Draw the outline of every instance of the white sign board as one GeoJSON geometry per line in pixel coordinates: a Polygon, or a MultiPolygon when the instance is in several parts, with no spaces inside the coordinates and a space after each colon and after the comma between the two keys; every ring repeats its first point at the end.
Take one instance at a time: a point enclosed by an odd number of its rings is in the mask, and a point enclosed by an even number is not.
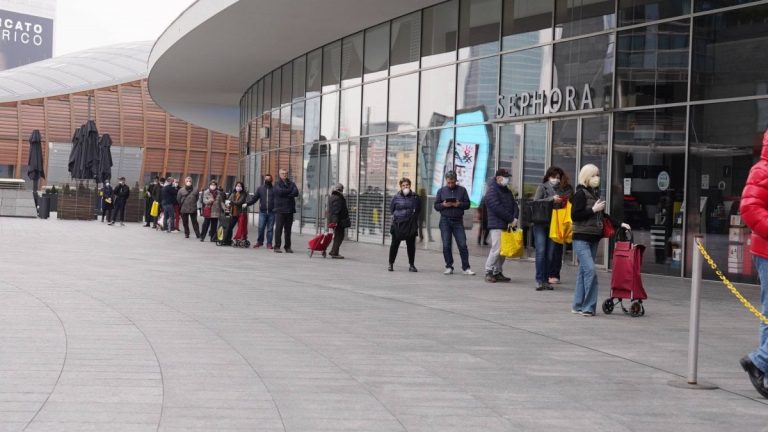
{"type": "Polygon", "coordinates": [[[670,183],[670,178],[669,174],[665,171],[661,171],[658,176],[657,179],[657,184],[658,188],[662,191],[666,191],[669,187],[670,183]]]}

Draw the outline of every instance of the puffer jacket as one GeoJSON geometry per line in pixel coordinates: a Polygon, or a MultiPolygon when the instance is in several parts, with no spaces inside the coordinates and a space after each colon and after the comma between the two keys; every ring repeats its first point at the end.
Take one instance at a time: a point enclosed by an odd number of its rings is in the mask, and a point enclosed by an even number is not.
{"type": "Polygon", "coordinates": [[[197,205],[198,193],[191,187],[188,189],[185,187],[179,190],[177,194],[177,201],[180,206],[180,213],[195,213],[197,210],[197,205]]]}
{"type": "Polygon", "coordinates": [[[414,215],[418,216],[420,209],[420,200],[417,194],[412,191],[407,195],[404,195],[402,191],[398,191],[393,198],[390,205],[390,212],[393,217],[393,222],[406,220],[414,215]]]}
{"type": "Polygon", "coordinates": [[[741,197],[740,210],[741,216],[748,227],[752,230],[750,253],[768,259],[768,129],[763,135],[761,158],[751,169],[741,197]]]}
{"type": "Polygon", "coordinates": [[[488,230],[499,229],[506,229],[509,224],[519,217],[519,209],[512,193],[508,187],[500,185],[493,180],[488,186],[488,189],[484,198],[487,210],[488,230]]]}
{"type": "Polygon", "coordinates": [[[223,193],[216,191],[215,198],[213,193],[210,189],[206,189],[203,195],[203,203],[204,207],[211,207],[211,218],[219,218],[223,211],[223,193]]]}

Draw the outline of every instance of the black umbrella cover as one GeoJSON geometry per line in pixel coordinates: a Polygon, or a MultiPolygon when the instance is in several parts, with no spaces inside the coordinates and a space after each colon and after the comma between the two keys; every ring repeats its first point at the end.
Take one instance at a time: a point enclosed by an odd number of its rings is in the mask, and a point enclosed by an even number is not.
{"type": "Polygon", "coordinates": [[[78,164],[82,150],[81,132],[81,128],[76,128],[73,135],[72,140],[72,146],[68,162],[68,170],[70,173],[72,178],[80,178],[78,168],[78,164]]]}
{"type": "Polygon", "coordinates": [[[84,126],[84,142],[82,155],[83,161],[82,167],[83,165],[82,179],[90,179],[95,178],[98,174],[99,155],[98,152],[98,131],[95,123],[93,120],[89,120],[84,126]]]}
{"type": "Polygon", "coordinates": [[[104,182],[111,179],[113,162],[111,154],[111,149],[112,141],[109,134],[104,134],[99,141],[99,161],[98,182],[104,182]]]}
{"type": "Polygon", "coordinates": [[[28,172],[28,177],[35,182],[41,178],[45,178],[43,157],[41,141],[41,136],[39,130],[34,129],[29,139],[30,147],[29,151],[28,172]]]}

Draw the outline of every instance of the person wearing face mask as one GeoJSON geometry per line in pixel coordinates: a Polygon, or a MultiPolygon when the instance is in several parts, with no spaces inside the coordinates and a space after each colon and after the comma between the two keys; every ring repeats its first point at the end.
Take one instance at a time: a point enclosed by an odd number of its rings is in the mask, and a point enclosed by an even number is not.
{"type": "Polygon", "coordinates": [[[145,211],[144,218],[145,222],[144,227],[150,227],[154,219],[151,215],[151,211],[155,189],[157,189],[159,184],[159,177],[155,176],[153,182],[147,186],[146,186],[144,195],[145,203],[145,211]]]}
{"type": "Polygon", "coordinates": [[[247,193],[243,182],[239,181],[236,182],[234,191],[229,195],[230,213],[230,220],[226,239],[232,239],[232,234],[238,222],[238,219],[241,213],[246,206],[247,193]]]}
{"type": "MultiPolygon", "coordinates": [[[[156,181],[154,186],[151,190],[151,199],[153,203],[157,202],[160,207],[162,189],[165,183],[165,178],[160,177],[160,178],[156,177],[156,181]]],[[[152,226],[154,229],[158,229],[158,223],[160,215],[158,213],[158,216],[152,217],[152,226]]],[[[159,210],[162,211],[161,207],[159,210]]]]}
{"type": "Polygon", "coordinates": [[[208,189],[203,194],[203,213],[204,221],[200,236],[200,241],[204,242],[207,234],[209,233],[211,243],[215,241],[217,230],[218,220],[223,210],[223,198],[218,189],[218,184],[215,180],[210,182],[208,189]]]}
{"type": "Polygon", "coordinates": [[[108,181],[106,181],[102,189],[102,211],[101,222],[103,223],[105,219],[105,215],[108,223],[111,224],[112,219],[113,203],[113,189],[108,181]]]}
{"type": "Polygon", "coordinates": [[[185,182],[185,186],[177,192],[177,201],[180,208],[181,218],[184,229],[185,238],[189,238],[190,234],[189,223],[191,219],[193,229],[197,238],[200,238],[200,231],[198,222],[196,205],[198,198],[198,193],[193,187],[192,177],[186,177],[185,182]]]}
{"type": "Polygon", "coordinates": [[[510,172],[503,168],[496,171],[495,177],[487,188],[485,199],[489,233],[491,238],[491,248],[485,266],[486,273],[485,281],[489,283],[507,282],[511,280],[502,273],[502,268],[506,257],[500,256],[501,236],[502,231],[511,228],[518,228],[519,209],[512,192],[508,187],[510,180],[510,172]]]}
{"type": "Polygon", "coordinates": [[[169,177],[166,179],[166,183],[161,192],[161,206],[163,210],[163,229],[169,233],[177,231],[175,224],[175,206],[177,203],[177,191],[173,184],[173,179],[169,177]]]}
{"type": "Polygon", "coordinates": [[[409,262],[409,272],[417,272],[415,265],[415,244],[418,231],[418,219],[421,209],[421,205],[419,197],[411,188],[411,183],[410,179],[404,177],[399,180],[400,191],[393,198],[390,205],[390,213],[392,216],[392,225],[390,231],[392,238],[389,254],[389,264],[388,271],[394,271],[393,267],[396,259],[399,247],[402,240],[406,242],[407,253],[409,262]]]}
{"type": "MultiPolygon", "coordinates": [[[[577,189],[573,196],[571,214],[573,222],[573,250],[579,262],[577,276],[576,286],[572,308],[572,313],[588,317],[595,316],[598,297],[598,281],[595,269],[595,258],[597,254],[597,249],[603,233],[603,221],[611,217],[605,213],[606,203],[600,196],[601,177],[598,167],[592,164],[586,164],[579,172],[577,189]]],[[[630,225],[621,222],[621,227],[630,230],[630,225]]],[[[615,226],[619,224],[610,219],[615,226]]]]}
{"type": "Polygon", "coordinates": [[[118,186],[114,190],[114,216],[110,225],[113,225],[119,217],[121,227],[126,225],[124,223],[125,211],[125,207],[130,194],[130,188],[125,183],[125,178],[120,176],[118,186]]]}
{"type": "Polygon", "coordinates": [[[246,202],[249,207],[259,201],[259,224],[257,241],[253,247],[258,248],[264,245],[266,231],[266,249],[273,249],[273,232],[275,221],[275,216],[274,212],[275,200],[273,189],[271,173],[264,176],[264,184],[257,188],[256,192],[246,202]]]}
{"type": "Polygon", "coordinates": [[[549,237],[552,209],[563,209],[573,193],[567,177],[561,168],[552,166],[547,171],[541,183],[538,187],[533,197],[534,205],[541,206],[547,219],[538,220],[534,219],[532,228],[534,237],[536,265],[535,278],[537,291],[545,290],[552,290],[552,284],[559,284],[563,245],[556,243],[549,237]]]}
{"type": "MultiPolygon", "coordinates": [[[[180,232],[180,215],[181,213],[180,204],[177,199],[177,201],[174,205],[174,232],[180,232]]],[[[173,186],[175,190],[177,195],[181,188],[180,187],[178,179],[173,179],[173,186]]]]}
{"type": "Polygon", "coordinates": [[[274,210],[276,214],[276,222],[274,250],[275,253],[281,253],[281,238],[284,232],[285,246],[285,253],[293,253],[291,246],[291,228],[296,210],[295,198],[300,194],[294,182],[288,177],[287,170],[280,168],[278,182],[274,185],[275,197],[275,201],[274,210]]]}

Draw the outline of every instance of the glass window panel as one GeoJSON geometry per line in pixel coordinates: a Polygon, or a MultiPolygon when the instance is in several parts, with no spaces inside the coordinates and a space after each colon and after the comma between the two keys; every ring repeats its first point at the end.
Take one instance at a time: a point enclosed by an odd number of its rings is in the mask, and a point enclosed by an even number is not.
{"type": "Polygon", "coordinates": [[[340,122],[339,137],[343,139],[360,135],[361,102],[362,92],[362,87],[358,86],[341,92],[341,107],[340,122]]]}
{"type": "Polygon", "coordinates": [[[696,12],[707,11],[727,7],[741,5],[758,1],[760,0],[696,0],[695,4],[695,8],[696,12]]]}
{"type": "Polygon", "coordinates": [[[264,110],[264,81],[263,79],[259,81],[258,80],[257,90],[258,98],[257,105],[256,116],[261,116],[264,110]]]}
{"type": "Polygon", "coordinates": [[[456,53],[458,26],[458,0],[452,0],[423,10],[422,35],[422,66],[425,67],[454,61],[456,58],[456,53]]]}
{"type": "Polygon", "coordinates": [[[281,121],[280,110],[273,110],[271,116],[270,138],[271,146],[271,150],[279,148],[280,144],[281,126],[281,121]]]}
{"type": "Polygon", "coordinates": [[[619,0],[619,26],[625,26],[663,19],[669,18],[690,13],[690,7],[691,0],[619,0]]]}
{"type": "Polygon", "coordinates": [[[618,219],[629,223],[632,227],[635,243],[647,245],[642,272],[675,275],[680,275],[680,256],[682,233],[682,206],[684,201],[686,112],[686,107],[670,108],[616,113],[614,117],[614,149],[610,190],[612,194],[610,214],[618,219]],[[625,188],[626,179],[630,179],[630,189],[625,188]],[[660,178],[666,180],[660,186],[660,178]],[[678,259],[673,261],[675,255],[678,259]]]}
{"type": "Polygon", "coordinates": [[[270,132],[269,135],[265,134],[259,133],[261,144],[261,151],[269,151],[270,147],[271,135],[271,112],[265,112],[262,117],[262,127],[266,129],[268,128],[270,132]]]}
{"type": "Polygon", "coordinates": [[[301,98],[305,96],[306,72],[306,57],[302,56],[293,61],[293,99],[296,100],[301,98]]]}
{"type": "MultiPolygon", "coordinates": [[[[609,129],[609,118],[605,115],[594,117],[582,117],[581,140],[581,166],[588,164],[592,164],[598,167],[602,176],[607,180],[609,174],[607,161],[608,157],[609,129]]],[[[605,192],[605,186],[603,188],[605,192]]]]}
{"type": "Polygon", "coordinates": [[[618,32],[616,68],[617,68],[617,106],[622,107],[629,107],[647,105],[656,105],[686,101],[687,97],[689,42],[689,20],[684,20],[618,32]]]}
{"type": "Polygon", "coordinates": [[[520,0],[504,0],[503,13],[502,45],[505,50],[518,48],[552,41],[552,22],[554,10],[554,0],[540,0],[536,1],[520,0]]]}
{"type": "Polygon", "coordinates": [[[303,146],[303,186],[301,190],[301,231],[306,233],[315,234],[317,227],[324,215],[323,208],[325,204],[325,194],[328,190],[330,170],[331,144],[324,142],[316,142],[303,146]]]}
{"type": "Polygon", "coordinates": [[[360,164],[359,177],[360,191],[358,204],[359,216],[359,226],[358,237],[360,241],[382,243],[384,236],[384,207],[385,203],[384,194],[386,187],[386,164],[387,156],[386,136],[360,138],[360,164]]]}
{"type": "Polygon", "coordinates": [[[282,81],[282,92],[281,103],[283,104],[291,102],[292,89],[293,85],[292,81],[293,73],[292,63],[288,63],[282,67],[282,76],[286,78],[282,81]]]}
{"type": "Polygon", "coordinates": [[[555,31],[555,39],[572,37],[611,29],[615,27],[615,0],[556,0],[555,31]]]}
{"type": "Polygon", "coordinates": [[[308,98],[319,95],[321,90],[322,59],[323,55],[323,49],[318,49],[307,54],[307,67],[306,94],[308,98]]]}
{"type": "MultiPolygon", "coordinates": [[[[755,271],[752,267],[745,242],[750,233],[748,229],[730,228],[730,216],[738,214],[741,195],[751,167],[759,158],[760,147],[768,113],[768,100],[699,105],[690,107],[689,156],[687,179],[687,238],[686,277],[690,277],[690,267],[693,235],[700,234],[704,236],[704,241],[715,262],[733,282],[758,283],[755,271]],[[728,237],[741,239],[732,243],[728,237]]],[[[709,279],[717,279],[709,267],[705,265],[704,276],[709,279]]]]}
{"type": "MultiPolygon", "coordinates": [[[[512,173],[510,187],[514,194],[518,196],[521,189],[521,176],[519,175],[522,168],[521,160],[522,156],[522,144],[524,128],[524,123],[513,123],[499,127],[499,159],[498,168],[506,168],[512,173]]],[[[490,178],[493,174],[492,172],[488,177],[490,178]]]]}
{"type": "Polygon", "coordinates": [[[443,184],[444,174],[453,168],[454,150],[454,127],[435,129],[419,133],[417,155],[417,178],[415,186],[420,193],[428,196],[428,201],[424,211],[421,216],[426,224],[429,239],[440,238],[438,223],[440,216],[433,208],[434,196],[443,184]]]}
{"type": "Polygon", "coordinates": [[[279,140],[280,144],[280,148],[286,148],[290,146],[291,138],[292,125],[291,116],[291,109],[290,105],[289,105],[281,109],[280,114],[280,136],[279,140]]]}
{"type": "Polygon", "coordinates": [[[272,109],[279,108],[281,103],[281,71],[282,70],[278,69],[272,72],[272,96],[273,94],[272,103],[272,109]]]}
{"type": "MultiPolygon", "coordinates": [[[[416,183],[417,157],[417,134],[414,132],[407,134],[390,135],[388,138],[387,153],[387,172],[385,194],[384,200],[385,206],[385,212],[384,227],[391,227],[392,216],[389,210],[389,204],[395,195],[400,189],[399,184],[399,180],[403,178],[409,178],[412,183],[411,188],[422,196],[422,213],[426,204],[426,191],[419,188],[416,183]]],[[[384,229],[384,234],[386,238],[390,237],[389,230],[384,229]]]]}
{"type": "Polygon", "coordinates": [[[554,57],[554,87],[564,89],[568,86],[573,86],[577,91],[576,108],[580,107],[584,85],[588,83],[592,90],[592,101],[594,108],[604,107],[611,108],[612,94],[614,43],[614,35],[610,34],[581,39],[555,44],[554,57]]]}
{"type": "Polygon", "coordinates": [[[376,26],[365,31],[365,55],[364,68],[365,80],[367,81],[386,77],[389,64],[389,42],[390,38],[389,34],[390,26],[389,22],[376,26]]]}
{"type": "Polygon", "coordinates": [[[342,82],[342,86],[348,86],[360,83],[362,75],[363,45],[363,31],[343,39],[342,46],[342,54],[341,63],[342,71],[341,76],[342,82]]]}
{"type": "Polygon", "coordinates": [[[362,123],[362,133],[366,135],[386,133],[387,129],[387,109],[388,81],[382,81],[371,84],[364,85],[363,96],[362,123]]]}
{"type": "Polygon", "coordinates": [[[556,120],[552,122],[551,155],[551,166],[560,167],[572,181],[574,183],[580,168],[577,165],[578,122],[577,117],[572,119],[556,120]]]}
{"type": "Polygon", "coordinates": [[[337,41],[323,47],[322,80],[322,91],[327,92],[335,90],[339,88],[341,76],[340,70],[341,66],[341,41],[337,41]]]}
{"type": "Polygon", "coordinates": [[[545,173],[545,155],[547,144],[547,126],[546,122],[536,122],[525,124],[524,147],[523,186],[523,199],[530,200],[533,196],[545,173]]]}
{"type": "Polygon", "coordinates": [[[332,140],[338,138],[339,110],[339,94],[338,92],[322,95],[322,112],[321,117],[320,140],[332,140]]]}
{"type": "Polygon", "coordinates": [[[455,95],[456,67],[453,65],[421,72],[420,117],[419,123],[421,127],[430,127],[441,126],[452,120],[455,112],[455,95]]]}
{"type": "Polygon", "coordinates": [[[768,42],[768,4],[698,17],[694,20],[694,37],[691,88],[691,99],[700,100],[766,94],[768,91],[768,55],[754,55],[758,52],[764,52],[768,42]]]}
{"type": "Polygon", "coordinates": [[[318,97],[306,100],[304,114],[305,121],[304,128],[304,142],[307,143],[313,142],[319,140],[320,134],[321,106],[321,99],[318,97]]]}
{"type": "Polygon", "coordinates": [[[481,113],[480,121],[486,121],[494,118],[495,114],[498,90],[499,58],[496,56],[488,58],[459,64],[457,75],[457,112],[468,111],[481,113]]]}
{"type": "Polygon", "coordinates": [[[413,70],[418,69],[420,56],[421,20],[421,13],[417,12],[393,20],[391,26],[390,59],[391,64],[390,69],[390,74],[397,74],[413,70]]]}
{"type": "Polygon", "coordinates": [[[304,102],[293,103],[291,122],[291,146],[300,145],[304,143],[304,126],[305,106],[304,102]]]}
{"type": "Polygon", "coordinates": [[[389,102],[388,131],[393,132],[401,130],[417,129],[418,113],[419,73],[412,74],[394,78],[389,81],[389,102]]]}
{"type": "Polygon", "coordinates": [[[501,10],[501,0],[461,0],[460,6],[459,51],[459,58],[462,59],[492,54],[498,51],[499,45],[501,10]]]}
{"type": "Polygon", "coordinates": [[[272,74],[268,74],[264,79],[264,111],[268,111],[272,109],[272,97],[271,99],[272,91],[272,74]]]}
{"type": "Polygon", "coordinates": [[[476,111],[475,112],[457,113],[456,122],[453,168],[457,175],[457,182],[466,188],[473,208],[478,207],[483,196],[485,183],[495,172],[495,158],[493,126],[488,124],[477,124],[469,126],[459,127],[463,124],[475,123],[483,113],[476,111]]]}
{"type": "Polygon", "coordinates": [[[539,91],[550,91],[552,84],[552,49],[550,45],[511,53],[502,56],[501,75],[501,93],[509,98],[524,92],[532,93],[539,91]]]}

